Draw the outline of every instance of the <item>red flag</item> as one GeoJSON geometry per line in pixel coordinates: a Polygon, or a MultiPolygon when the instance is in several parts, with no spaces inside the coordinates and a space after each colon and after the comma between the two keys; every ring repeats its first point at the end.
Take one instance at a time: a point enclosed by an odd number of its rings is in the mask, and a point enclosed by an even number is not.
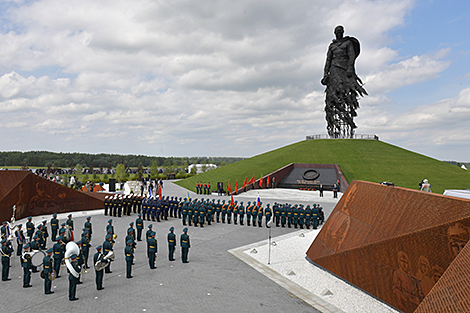
{"type": "Polygon", "coordinates": [[[262,189],[263,181],[263,176],[261,175],[259,182],[260,189],[261,187],[262,189]]]}
{"type": "Polygon", "coordinates": [[[231,193],[231,185],[229,180],[228,185],[228,193],[231,193]]]}
{"type": "Polygon", "coordinates": [[[244,181],[242,189],[243,188],[245,188],[247,184],[247,176],[244,181]]]}
{"type": "Polygon", "coordinates": [[[233,193],[232,195],[231,193],[231,201],[230,205],[234,205],[233,193]]]}
{"type": "Polygon", "coordinates": [[[270,187],[269,186],[270,181],[269,178],[270,180],[269,176],[269,174],[266,180],[266,188],[270,187]]]}
{"type": "Polygon", "coordinates": [[[248,183],[249,184],[254,184],[255,182],[255,175],[253,175],[253,176],[248,183]]]}
{"type": "Polygon", "coordinates": [[[234,191],[235,192],[237,193],[238,191],[238,181],[237,179],[234,191]]]}

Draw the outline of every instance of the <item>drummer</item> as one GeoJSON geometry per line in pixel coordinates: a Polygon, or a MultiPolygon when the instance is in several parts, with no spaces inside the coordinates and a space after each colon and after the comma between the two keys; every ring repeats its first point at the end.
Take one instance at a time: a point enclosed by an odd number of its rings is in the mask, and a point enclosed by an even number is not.
{"type": "MultiPolygon", "coordinates": [[[[31,262],[31,258],[30,254],[26,253],[25,253],[23,258],[22,256],[22,266],[24,275],[23,278],[23,288],[28,288],[33,286],[30,284],[31,278],[31,266],[32,268],[31,262]]],[[[24,246],[24,248],[25,252],[29,252],[30,248],[30,244],[29,243],[24,246]]]]}
{"type": "MultiPolygon", "coordinates": [[[[40,246],[39,239],[40,239],[38,235],[34,235],[33,240],[30,245],[31,250],[40,250],[40,246]]],[[[31,266],[32,272],[34,273],[39,272],[36,266],[32,265],[31,266]]]]}

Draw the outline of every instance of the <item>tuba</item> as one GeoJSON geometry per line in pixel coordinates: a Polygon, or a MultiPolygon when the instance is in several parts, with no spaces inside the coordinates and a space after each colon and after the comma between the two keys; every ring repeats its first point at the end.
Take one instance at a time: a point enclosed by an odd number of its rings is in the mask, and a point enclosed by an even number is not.
{"type": "Polygon", "coordinates": [[[79,255],[80,251],[79,247],[78,246],[75,242],[71,241],[66,244],[65,261],[66,266],[69,271],[75,278],[79,278],[80,273],[76,271],[75,270],[72,265],[70,260],[70,256],[74,254],[75,254],[79,255]]]}

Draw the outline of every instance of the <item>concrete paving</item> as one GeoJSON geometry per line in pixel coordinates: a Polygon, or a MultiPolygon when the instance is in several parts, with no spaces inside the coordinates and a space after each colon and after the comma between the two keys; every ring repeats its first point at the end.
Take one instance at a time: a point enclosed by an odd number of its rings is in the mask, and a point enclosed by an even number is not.
{"type": "MultiPolygon", "coordinates": [[[[12,256],[11,281],[0,283],[3,296],[2,312],[94,312],[101,311],[106,312],[117,311],[122,312],[257,312],[320,312],[294,293],[288,292],[281,286],[227,251],[268,238],[268,229],[256,227],[217,223],[203,228],[197,227],[189,227],[191,242],[188,264],[182,264],[180,256],[179,241],[175,262],[168,261],[166,238],[169,227],[174,226],[178,239],[184,227],[179,220],[174,218],[160,223],[152,222],[159,241],[156,271],[149,269],[145,241],[138,243],[132,279],[125,279],[124,245],[123,240],[130,222],[138,217],[134,215],[130,217],[113,218],[116,232],[118,236],[115,246],[116,260],[111,264],[112,274],[105,274],[104,283],[105,290],[97,291],[94,280],[96,276],[92,267],[84,276],[84,284],[77,287],[77,296],[81,300],[73,302],[68,301],[68,279],[65,267],[60,268],[62,277],[53,282],[54,295],[44,295],[44,282],[37,273],[32,274],[32,288],[22,289],[22,271],[18,256],[12,256]]],[[[102,244],[105,234],[108,217],[103,215],[103,210],[72,214],[77,229],[81,229],[88,215],[92,215],[93,237],[90,255],[90,264],[97,245],[102,244]]],[[[262,203],[284,202],[309,204],[322,203],[327,217],[334,207],[334,203],[318,201],[295,201],[296,195],[284,196],[280,199],[264,199],[260,192],[262,203]]],[[[186,190],[165,180],[163,195],[186,196],[186,190]]],[[[291,228],[272,228],[272,237],[288,234],[297,229],[291,228]]],[[[236,196],[238,201],[255,201],[252,194],[236,196]]],[[[230,199],[226,197],[197,195],[190,192],[190,197],[230,199]]],[[[33,219],[36,223],[44,219],[50,220],[51,216],[40,216],[33,219]]],[[[59,214],[60,222],[64,222],[66,214],[59,214]]],[[[145,221],[145,230],[150,222],[145,221]]],[[[53,245],[49,241],[48,248],[53,245]]]]}

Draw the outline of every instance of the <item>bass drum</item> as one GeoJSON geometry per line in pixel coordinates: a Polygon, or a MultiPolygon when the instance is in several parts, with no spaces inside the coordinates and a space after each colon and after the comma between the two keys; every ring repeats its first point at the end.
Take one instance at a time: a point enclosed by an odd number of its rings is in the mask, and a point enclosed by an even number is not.
{"type": "Polygon", "coordinates": [[[35,249],[34,254],[31,259],[31,264],[36,267],[38,267],[42,265],[43,263],[43,258],[47,255],[41,250],[36,250],[35,249]]]}

